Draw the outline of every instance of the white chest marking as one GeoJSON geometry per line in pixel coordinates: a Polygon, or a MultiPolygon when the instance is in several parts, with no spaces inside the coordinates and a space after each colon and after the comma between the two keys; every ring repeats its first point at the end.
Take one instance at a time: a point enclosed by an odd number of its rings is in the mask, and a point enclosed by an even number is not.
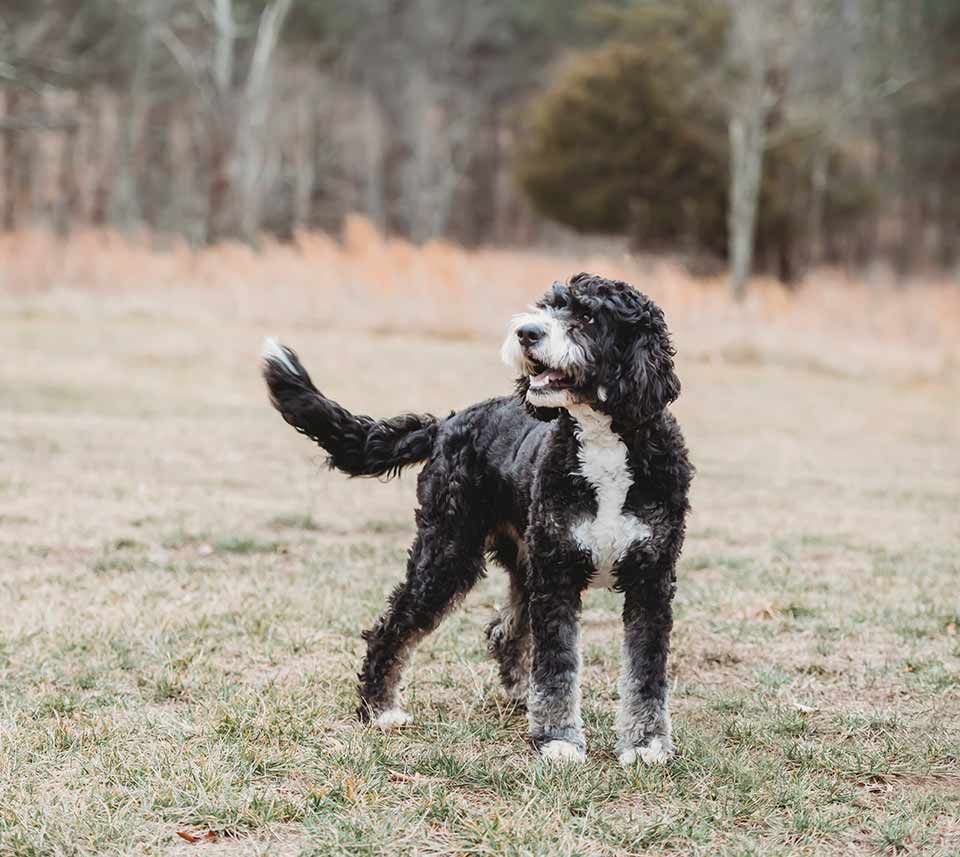
{"type": "Polygon", "coordinates": [[[591,587],[608,588],[615,583],[612,573],[613,568],[633,543],[650,538],[653,530],[633,514],[622,512],[632,480],[627,460],[627,448],[610,427],[611,419],[587,407],[570,408],[571,414],[577,423],[577,435],[580,442],[579,461],[579,473],[595,490],[597,497],[597,513],[595,517],[582,520],[573,527],[572,536],[592,556],[596,571],[590,582],[591,587]]]}

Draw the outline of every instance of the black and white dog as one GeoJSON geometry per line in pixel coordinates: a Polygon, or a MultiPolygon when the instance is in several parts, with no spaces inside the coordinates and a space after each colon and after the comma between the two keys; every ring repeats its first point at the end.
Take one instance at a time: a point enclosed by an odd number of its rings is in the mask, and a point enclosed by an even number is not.
{"type": "Polygon", "coordinates": [[[319,392],[292,350],[267,340],[263,369],[273,403],[287,422],[329,452],[329,465],[353,476],[391,476],[410,464],[426,462],[418,481],[417,531],[404,580],[394,589],[384,615],[363,635],[368,649],[359,677],[359,718],[386,729],[405,724],[412,718],[399,707],[398,692],[403,667],[412,650],[483,575],[488,553],[510,573],[510,599],[488,627],[487,636],[507,694],[527,705],[531,744],[546,758],[583,761],[586,747],[580,704],[579,616],[584,589],[608,586],[624,594],[624,635],[617,748],[622,765],[664,763],[674,752],[668,704],[667,664],[677,561],[683,541],[692,469],[681,433],[667,407],[680,393],[668,330],[658,305],[625,283],[579,273],[566,284],[557,283],[531,311],[515,317],[501,355],[520,374],[516,395],[485,401],[444,418],[409,414],[382,421],[354,415],[319,392]]]}

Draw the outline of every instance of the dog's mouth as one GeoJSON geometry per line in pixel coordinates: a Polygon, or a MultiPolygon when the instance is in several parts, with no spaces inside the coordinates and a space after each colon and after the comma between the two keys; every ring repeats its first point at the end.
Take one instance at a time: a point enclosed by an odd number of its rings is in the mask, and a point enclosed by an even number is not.
{"type": "Polygon", "coordinates": [[[575,386],[575,380],[560,370],[551,368],[535,360],[528,360],[528,371],[529,391],[535,393],[570,389],[575,386]]]}

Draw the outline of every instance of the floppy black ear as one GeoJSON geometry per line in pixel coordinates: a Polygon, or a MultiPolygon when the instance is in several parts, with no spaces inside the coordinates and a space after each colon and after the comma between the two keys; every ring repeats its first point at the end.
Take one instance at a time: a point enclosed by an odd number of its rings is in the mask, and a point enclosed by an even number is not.
{"type": "Polygon", "coordinates": [[[641,421],[657,414],[679,397],[682,388],[674,367],[675,350],[670,341],[664,325],[662,333],[655,331],[642,335],[634,345],[630,366],[637,388],[635,393],[637,405],[637,415],[641,421]]]}
{"type": "Polygon", "coordinates": [[[621,358],[615,389],[610,396],[610,409],[623,419],[633,423],[640,423],[659,413],[680,395],[681,385],[674,368],[675,351],[661,310],[649,301],[631,320],[630,327],[637,331],[635,336],[621,351],[621,358]]]}

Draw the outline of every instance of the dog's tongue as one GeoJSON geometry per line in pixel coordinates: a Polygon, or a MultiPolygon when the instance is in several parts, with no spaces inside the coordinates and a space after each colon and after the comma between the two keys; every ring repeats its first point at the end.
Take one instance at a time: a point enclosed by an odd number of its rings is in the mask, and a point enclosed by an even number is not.
{"type": "Polygon", "coordinates": [[[565,377],[562,372],[550,369],[537,374],[530,377],[530,386],[534,388],[544,387],[553,381],[561,380],[565,377]]]}

